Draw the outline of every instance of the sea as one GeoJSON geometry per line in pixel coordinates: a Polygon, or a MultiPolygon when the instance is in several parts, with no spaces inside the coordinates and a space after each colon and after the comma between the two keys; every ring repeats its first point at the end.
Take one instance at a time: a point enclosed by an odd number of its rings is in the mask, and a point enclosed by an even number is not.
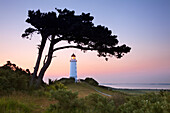
{"type": "Polygon", "coordinates": [[[170,83],[100,83],[100,85],[101,85],[113,88],[124,89],[166,89],[170,90],[170,83]]]}

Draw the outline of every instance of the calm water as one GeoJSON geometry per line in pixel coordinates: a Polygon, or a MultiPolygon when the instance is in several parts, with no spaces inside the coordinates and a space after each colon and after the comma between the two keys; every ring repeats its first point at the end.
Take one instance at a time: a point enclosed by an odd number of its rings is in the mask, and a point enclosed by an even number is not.
{"type": "Polygon", "coordinates": [[[170,83],[103,83],[99,84],[102,85],[114,88],[129,89],[170,89],[170,83]]]}

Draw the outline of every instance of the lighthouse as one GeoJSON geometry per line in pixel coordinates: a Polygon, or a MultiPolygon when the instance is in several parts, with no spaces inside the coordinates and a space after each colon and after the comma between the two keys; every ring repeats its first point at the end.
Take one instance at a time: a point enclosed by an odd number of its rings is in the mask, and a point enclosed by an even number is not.
{"type": "Polygon", "coordinates": [[[76,65],[77,62],[75,54],[73,53],[71,57],[70,64],[70,78],[75,78],[75,82],[77,82],[77,63],[76,65]]]}

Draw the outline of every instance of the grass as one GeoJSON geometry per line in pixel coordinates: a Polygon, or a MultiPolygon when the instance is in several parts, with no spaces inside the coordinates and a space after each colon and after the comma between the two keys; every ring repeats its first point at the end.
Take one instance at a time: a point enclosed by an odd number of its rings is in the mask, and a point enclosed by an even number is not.
{"type": "Polygon", "coordinates": [[[73,79],[62,78],[64,79],[55,82],[50,85],[46,85],[37,90],[27,88],[29,81],[30,77],[31,76],[22,70],[14,71],[10,69],[4,69],[0,68],[0,113],[45,113],[49,112],[49,113],[54,111],[61,112],[61,110],[66,111],[66,113],[71,110],[75,113],[75,111],[79,113],[79,111],[88,111],[90,112],[95,111],[95,113],[99,113],[108,110],[107,112],[118,110],[124,110],[121,112],[127,113],[123,111],[131,112],[135,110],[134,105],[141,110],[145,109],[148,105],[145,101],[149,102],[149,108],[151,105],[153,109],[148,108],[148,112],[152,113],[155,113],[155,109],[160,109],[164,111],[170,111],[169,106],[170,98],[169,94],[170,94],[169,90],[165,92],[165,91],[156,90],[134,89],[115,89],[102,86],[93,86],[88,84],[95,83],[95,79],[92,79],[88,82],[74,83],[73,79]],[[113,96],[107,98],[102,94],[96,91],[97,90],[101,92],[108,94],[113,96]],[[131,107],[130,111],[126,110],[131,107]],[[138,104],[142,106],[138,107],[138,104]],[[152,111],[150,112],[150,110],[154,110],[152,111]],[[78,93],[71,93],[76,92],[78,93]]]}
{"type": "Polygon", "coordinates": [[[0,99],[0,112],[3,113],[21,113],[19,112],[23,113],[21,112],[26,113],[30,113],[32,110],[32,108],[26,104],[20,102],[16,100],[8,98],[4,98],[4,97],[0,99]]]}
{"type": "MultiPolygon", "coordinates": [[[[38,97],[40,96],[30,95],[26,93],[20,92],[15,92],[13,93],[12,94],[7,96],[3,96],[3,98],[5,101],[6,99],[8,103],[11,103],[9,102],[8,102],[9,101],[21,103],[21,104],[26,106],[26,107],[30,109],[31,113],[40,113],[45,111],[50,104],[53,104],[57,102],[52,100],[51,99],[50,101],[48,97],[42,96],[38,97]]],[[[1,101],[0,103],[2,103],[1,101]]],[[[11,109],[10,107],[9,109],[11,109]]]]}
{"type": "Polygon", "coordinates": [[[86,84],[84,83],[71,83],[73,84],[68,84],[66,85],[69,91],[70,90],[73,92],[78,92],[78,97],[81,98],[87,96],[92,93],[98,93],[96,91],[86,84]]]}
{"type": "MultiPolygon", "coordinates": [[[[51,104],[55,104],[57,101],[49,99],[49,97],[43,95],[41,96],[33,94],[26,93],[19,91],[15,92],[13,92],[13,93],[9,95],[5,95],[2,97],[4,101],[7,101],[7,103],[12,103],[10,102],[16,103],[16,106],[22,105],[20,106],[25,106],[25,109],[28,109],[29,112],[34,113],[40,113],[45,112],[45,111],[49,106],[51,104]]],[[[108,90],[93,86],[90,86],[85,83],[81,82],[83,83],[75,83],[67,84],[66,87],[73,92],[78,92],[78,98],[83,98],[93,93],[98,93],[92,87],[96,88],[96,89],[105,93],[112,94],[116,93],[112,91],[108,91],[108,90]]],[[[23,112],[22,109],[21,108],[17,108],[19,109],[21,109],[21,111],[18,111],[18,112],[23,112]]],[[[10,113],[10,110],[12,109],[8,108],[10,113]]],[[[17,112],[17,110],[16,108],[16,110],[13,111],[16,112],[17,112]]],[[[0,108],[1,109],[2,109],[2,105],[0,108]]],[[[1,100],[0,103],[2,103],[1,100]]],[[[102,93],[101,95],[103,96],[102,93]]],[[[8,110],[4,110],[7,111],[8,111],[8,110]]],[[[9,106],[11,106],[10,104],[9,106]]]]}
{"type": "Polygon", "coordinates": [[[97,89],[97,90],[110,95],[121,94],[135,96],[147,93],[152,93],[150,92],[158,93],[161,91],[159,90],[155,90],[157,89],[152,90],[148,89],[111,89],[95,86],[93,86],[83,82],[79,83],[66,84],[66,86],[68,89],[69,90],[74,91],[72,92],[77,92],[79,93],[78,96],[79,97],[81,98],[87,96],[92,93],[97,93],[103,96],[105,96],[99,93],[95,90],[94,89],[94,88],[97,89]]]}
{"type": "MultiPolygon", "coordinates": [[[[48,96],[42,95],[41,96],[33,93],[32,94],[26,93],[19,91],[15,92],[13,92],[13,93],[9,95],[5,95],[0,98],[0,113],[5,111],[5,113],[27,113],[27,111],[33,113],[42,113],[46,112],[47,108],[49,108],[50,104],[54,104],[58,101],[50,99],[48,96]]],[[[92,88],[94,88],[102,92],[113,96],[110,98],[113,98],[116,106],[120,106],[121,105],[126,101],[126,97],[130,96],[131,95],[136,95],[136,96],[140,94],[154,92],[156,91],[158,94],[158,91],[156,90],[122,90],[124,89],[113,91],[115,90],[109,90],[106,88],[104,88],[96,86],[88,85],[87,83],[81,82],[83,83],[75,83],[67,84],[66,87],[73,92],[78,92],[78,98],[83,98],[93,93],[97,93],[103,96],[103,95],[99,93],[95,90],[92,88]]]]}
{"type": "MultiPolygon", "coordinates": [[[[161,91],[157,89],[112,89],[115,91],[119,91],[130,95],[134,95],[134,96],[148,93],[158,93],[161,91]]],[[[169,91],[168,89],[167,91],[169,91]]]]}
{"type": "Polygon", "coordinates": [[[118,92],[116,91],[114,91],[103,88],[96,86],[91,86],[94,88],[102,92],[110,95],[113,95],[118,92]]]}
{"type": "Polygon", "coordinates": [[[118,91],[108,90],[108,89],[96,86],[93,86],[83,82],[79,83],[75,83],[69,84],[66,85],[69,91],[70,90],[74,92],[78,92],[78,97],[80,98],[88,96],[88,95],[93,93],[97,93],[103,96],[106,96],[102,94],[97,92],[95,89],[97,89],[97,90],[110,95],[121,94],[122,94],[122,93],[118,91]]]}

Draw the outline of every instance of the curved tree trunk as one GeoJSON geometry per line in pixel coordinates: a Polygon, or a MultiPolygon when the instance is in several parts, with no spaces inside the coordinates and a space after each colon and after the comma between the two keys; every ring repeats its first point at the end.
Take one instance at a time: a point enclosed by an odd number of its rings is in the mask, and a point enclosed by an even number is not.
{"type": "Polygon", "coordinates": [[[30,86],[32,86],[34,83],[36,77],[37,79],[37,74],[39,67],[42,55],[44,48],[46,43],[47,37],[46,37],[42,35],[42,39],[41,44],[40,46],[38,55],[35,67],[34,66],[34,71],[30,82],[30,86]]]}
{"type": "Polygon", "coordinates": [[[41,85],[42,81],[44,75],[52,60],[53,51],[54,45],[54,44],[51,40],[51,42],[48,54],[47,60],[44,64],[40,71],[36,85],[36,87],[39,87],[41,85]]]}

